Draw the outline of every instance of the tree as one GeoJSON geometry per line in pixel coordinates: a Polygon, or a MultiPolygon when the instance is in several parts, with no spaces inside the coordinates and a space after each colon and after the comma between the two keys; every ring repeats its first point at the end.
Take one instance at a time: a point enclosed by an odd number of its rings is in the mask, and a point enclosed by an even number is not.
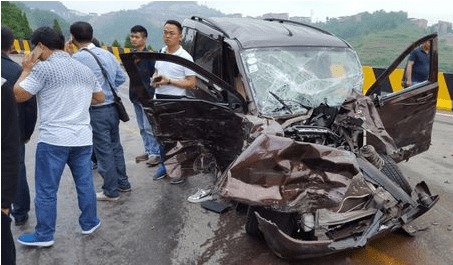
{"type": "Polygon", "coordinates": [[[2,26],[9,27],[13,32],[16,38],[23,39],[28,39],[30,36],[32,31],[30,27],[26,16],[16,5],[6,1],[1,1],[1,22],[2,26]]]}
{"type": "Polygon", "coordinates": [[[53,22],[53,29],[57,31],[58,32],[62,33],[62,32],[61,28],[57,19],[54,19],[53,22]]]}
{"type": "Polygon", "coordinates": [[[125,39],[124,47],[127,48],[133,48],[129,35],[127,35],[125,39]]]}
{"type": "Polygon", "coordinates": [[[112,47],[121,47],[120,43],[115,39],[112,44],[112,47]]]}

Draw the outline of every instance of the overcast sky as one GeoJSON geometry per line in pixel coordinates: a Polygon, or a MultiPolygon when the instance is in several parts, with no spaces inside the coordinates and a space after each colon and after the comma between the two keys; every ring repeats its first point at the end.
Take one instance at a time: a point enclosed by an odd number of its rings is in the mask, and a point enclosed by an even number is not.
{"type": "MultiPolygon", "coordinates": [[[[288,1],[283,0],[265,1],[243,1],[199,1],[200,4],[219,10],[226,14],[237,13],[242,13],[243,15],[256,16],[271,12],[278,13],[289,13],[290,16],[298,16],[311,17],[313,22],[320,21],[325,21],[326,17],[336,17],[352,15],[365,11],[372,12],[379,10],[392,11],[407,11],[410,18],[426,18],[430,24],[436,23],[440,20],[453,22],[453,13],[450,8],[447,8],[449,1],[439,0],[369,0],[310,0],[288,1]]],[[[68,8],[87,13],[92,12],[101,14],[116,11],[130,9],[137,9],[142,5],[151,1],[111,1],[60,1],[68,8]]]]}

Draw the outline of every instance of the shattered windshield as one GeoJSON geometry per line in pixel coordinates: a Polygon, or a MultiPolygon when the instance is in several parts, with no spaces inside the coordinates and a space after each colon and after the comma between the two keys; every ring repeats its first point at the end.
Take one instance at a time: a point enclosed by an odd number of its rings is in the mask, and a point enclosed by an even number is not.
{"type": "Polygon", "coordinates": [[[276,116],[304,112],[309,108],[316,107],[323,103],[333,106],[340,106],[354,89],[362,91],[363,77],[362,69],[356,53],[352,49],[325,47],[321,48],[307,47],[284,47],[282,48],[259,48],[244,50],[241,55],[247,73],[257,106],[262,114],[276,116]]]}

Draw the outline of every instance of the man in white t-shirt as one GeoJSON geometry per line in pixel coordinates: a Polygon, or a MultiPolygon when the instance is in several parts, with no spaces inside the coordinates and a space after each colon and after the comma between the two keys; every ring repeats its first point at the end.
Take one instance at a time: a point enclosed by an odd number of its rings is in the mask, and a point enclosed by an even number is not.
{"type": "MultiPolygon", "coordinates": [[[[164,61],[157,61],[155,65],[155,72],[153,80],[153,84],[156,88],[155,93],[157,98],[179,97],[187,95],[187,91],[195,88],[196,82],[196,77],[193,71],[180,65],[164,61]]],[[[163,53],[167,53],[181,57],[193,62],[192,56],[185,50],[184,50],[180,44],[182,39],[182,27],[180,23],[174,20],[169,20],[164,24],[163,36],[166,46],[160,51],[163,53]]]]}
{"type": "MultiPolygon", "coordinates": [[[[153,86],[156,88],[155,93],[155,97],[158,99],[168,98],[166,99],[179,98],[186,96],[188,91],[195,89],[196,81],[195,73],[191,70],[180,65],[164,61],[157,61],[155,65],[155,73],[153,77],[153,86]]],[[[164,26],[163,38],[166,45],[160,52],[179,56],[193,62],[192,56],[180,45],[182,38],[182,26],[178,21],[172,20],[167,20],[164,26]]],[[[164,178],[167,174],[163,161],[157,169],[157,171],[153,178],[155,180],[164,178]]],[[[177,178],[172,178],[170,183],[175,184],[179,184],[185,180],[182,176],[177,178]]],[[[161,154],[162,162],[164,159],[164,153],[163,146],[161,146],[161,154]]]]}

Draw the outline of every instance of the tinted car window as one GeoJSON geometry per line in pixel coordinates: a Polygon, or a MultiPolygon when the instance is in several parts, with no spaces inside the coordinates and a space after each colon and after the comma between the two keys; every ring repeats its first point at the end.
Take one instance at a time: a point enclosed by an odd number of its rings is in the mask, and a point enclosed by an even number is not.
{"type": "Polygon", "coordinates": [[[181,44],[184,49],[190,53],[192,53],[192,47],[194,44],[194,42],[196,31],[192,29],[187,28],[183,28],[183,31],[182,36],[183,36],[182,40],[182,44],[181,44]]]}
{"type": "Polygon", "coordinates": [[[212,73],[216,74],[217,76],[221,76],[219,64],[220,62],[221,49],[221,45],[215,40],[203,34],[198,33],[196,37],[196,46],[194,52],[194,62],[207,70],[212,73]]]}

